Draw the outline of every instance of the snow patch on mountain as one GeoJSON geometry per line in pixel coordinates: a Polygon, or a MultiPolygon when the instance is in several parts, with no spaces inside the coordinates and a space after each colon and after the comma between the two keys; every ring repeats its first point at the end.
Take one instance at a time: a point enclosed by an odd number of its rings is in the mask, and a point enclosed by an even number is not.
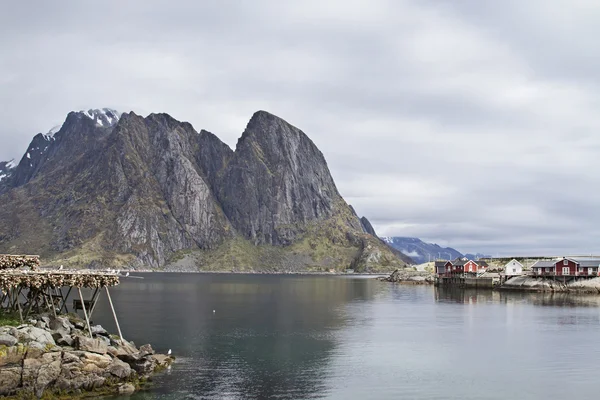
{"type": "Polygon", "coordinates": [[[98,127],[111,127],[115,125],[119,121],[121,114],[117,111],[113,109],[107,108],[100,109],[92,109],[79,111],[87,117],[94,121],[98,127]]]}

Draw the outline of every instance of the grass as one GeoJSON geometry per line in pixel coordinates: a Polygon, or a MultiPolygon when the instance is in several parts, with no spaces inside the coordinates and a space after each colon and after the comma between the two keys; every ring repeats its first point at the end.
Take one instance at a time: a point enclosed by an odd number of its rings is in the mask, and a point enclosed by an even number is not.
{"type": "Polygon", "coordinates": [[[0,326],[11,326],[15,327],[21,325],[20,318],[18,314],[19,313],[8,313],[4,311],[0,311],[0,326]]]}

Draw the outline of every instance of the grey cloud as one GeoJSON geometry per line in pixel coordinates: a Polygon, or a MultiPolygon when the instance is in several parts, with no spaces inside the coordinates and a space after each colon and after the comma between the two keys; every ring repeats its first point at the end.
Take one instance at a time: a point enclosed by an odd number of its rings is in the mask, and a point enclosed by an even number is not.
{"type": "Polygon", "coordinates": [[[463,250],[501,253],[588,253],[600,250],[593,239],[600,217],[595,207],[599,200],[596,153],[600,147],[600,118],[597,113],[600,58],[595,58],[598,8],[582,8],[583,2],[533,0],[526,2],[511,0],[502,3],[471,0],[283,2],[277,1],[222,1],[218,2],[109,1],[93,6],[79,1],[8,3],[0,16],[0,118],[0,160],[21,157],[31,137],[60,123],[70,110],[104,107],[141,113],[165,112],[218,135],[233,148],[252,112],[265,108],[303,129],[323,151],[342,194],[385,235],[416,236],[463,250]],[[575,23],[570,24],[557,10],[567,10],[575,23]]]}

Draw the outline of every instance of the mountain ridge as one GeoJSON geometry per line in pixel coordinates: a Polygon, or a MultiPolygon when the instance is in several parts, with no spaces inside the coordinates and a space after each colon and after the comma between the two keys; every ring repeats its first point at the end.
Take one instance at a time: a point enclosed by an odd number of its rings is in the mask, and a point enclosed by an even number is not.
{"type": "Polygon", "coordinates": [[[204,130],[196,131],[190,123],[178,121],[163,112],[142,117],[132,112],[120,114],[110,108],[69,113],[65,121],[53,135],[37,134],[17,167],[0,182],[0,252],[30,252],[36,249],[53,262],[79,266],[106,266],[127,264],[138,267],[164,268],[188,260],[188,264],[206,270],[341,270],[351,267],[359,271],[389,270],[412,263],[411,259],[394,251],[367,231],[359,218],[338,192],[322,153],[304,132],[265,110],[253,114],[233,151],[213,133],[204,130]]]}

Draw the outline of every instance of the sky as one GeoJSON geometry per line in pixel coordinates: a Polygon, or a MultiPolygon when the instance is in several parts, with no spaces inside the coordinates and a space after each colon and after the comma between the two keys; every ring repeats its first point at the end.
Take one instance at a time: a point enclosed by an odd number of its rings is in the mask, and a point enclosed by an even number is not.
{"type": "Polygon", "coordinates": [[[61,123],[69,111],[105,107],[146,115],[153,112],[165,112],[200,129],[212,131],[233,148],[251,115],[258,110],[268,110],[303,130],[324,153],[340,192],[359,214],[367,216],[380,236],[412,236],[467,252],[482,252],[498,256],[521,255],[600,254],[600,180],[597,176],[600,165],[600,53],[597,42],[600,32],[600,2],[593,0],[412,0],[194,1],[164,1],[142,0],[87,2],[69,0],[19,2],[0,0],[0,160],[20,159],[33,135],[61,123]]]}

